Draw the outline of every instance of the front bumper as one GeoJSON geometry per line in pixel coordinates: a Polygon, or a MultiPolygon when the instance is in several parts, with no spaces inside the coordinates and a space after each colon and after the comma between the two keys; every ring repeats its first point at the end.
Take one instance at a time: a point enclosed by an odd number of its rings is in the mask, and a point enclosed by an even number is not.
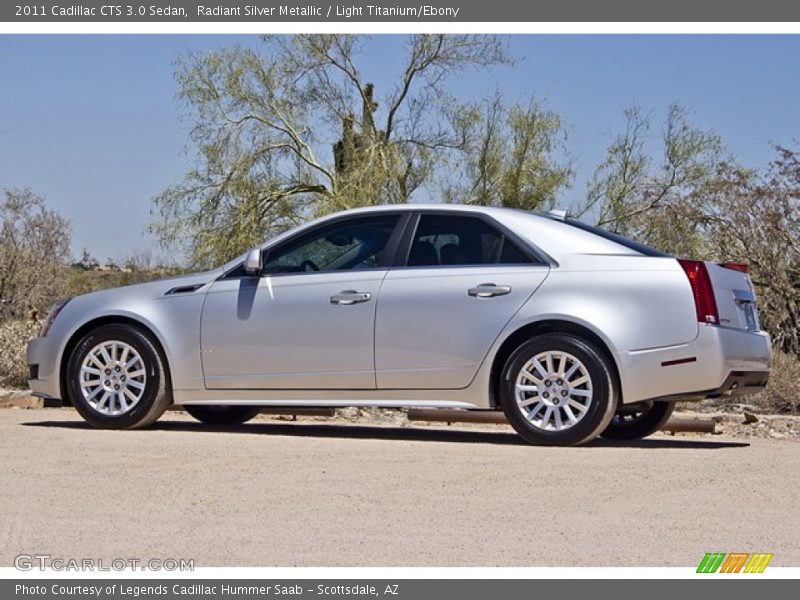
{"type": "Polygon", "coordinates": [[[32,339],[27,346],[27,363],[31,377],[29,385],[34,396],[50,399],[58,399],[62,398],[60,382],[60,374],[58,366],[60,362],[60,344],[57,338],[49,336],[32,339]]]}
{"type": "Polygon", "coordinates": [[[620,357],[620,374],[623,386],[623,403],[628,403],[661,398],[697,398],[752,394],[762,390],[766,384],[770,373],[772,358],[770,338],[766,332],[752,332],[710,325],[700,325],[698,337],[691,342],[683,345],[629,352],[620,357]]]}

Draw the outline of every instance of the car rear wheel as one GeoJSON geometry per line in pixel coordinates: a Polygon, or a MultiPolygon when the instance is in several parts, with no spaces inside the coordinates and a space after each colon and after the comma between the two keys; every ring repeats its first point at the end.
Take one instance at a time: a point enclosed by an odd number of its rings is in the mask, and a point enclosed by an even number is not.
{"type": "Polygon", "coordinates": [[[72,351],[68,360],[66,371],[66,386],[70,401],[82,417],[94,427],[112,429],[129,429],[145,427],[156,421],[171,403],[171,396],[164,362],[157,348],[147,335],[136,328],[120,324],[112,324],[98,327],[83,336],[72,351]]]}
{"type": "Polygon", "coordinates": [[[616,409],[617,399],[616,384],[606,357],[592,344],[572,334],[548,333],[534,338],[524,344],[511,355],[504,368],[500,388],[501,406],[509,422],[524,439],[532,444],[569,446],[587,443],[605,430],[616,409]]]}
{"type": "Polygon", "coordinates": [[[675,402],[662,402],[645,403],[629,407],[622,407],[614,416],[608,426],[601,434],[603,438],[611,440],[635,440],[649,436],[662,428],[674,410],[675,402]]]}
{"type": "Polygon", "coordinates": [[[199,421],[211,425],[235,425],[244,423],[250,420],[260,413],[260,408],[237,405],[228,406],[222,405],[187,405],[182,407],[193,417],[199,421]]]}

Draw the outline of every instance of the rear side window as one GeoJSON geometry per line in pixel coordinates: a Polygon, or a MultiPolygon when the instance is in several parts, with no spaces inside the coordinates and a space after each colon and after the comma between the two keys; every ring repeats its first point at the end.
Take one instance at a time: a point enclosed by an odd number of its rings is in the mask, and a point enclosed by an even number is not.
{"type": "Polygon", "coordinates": [[[655,249],[647,245],[634,241],[619,234],[602,229],[582,222],[574,218],[569,218],[563,221],[570,225],[616,243],[645,256],[654,257],[669,257],[670,255],[655,249]]]}
{"type": "Polygon", "coordinates": [[[481,219],[472,217],[440,215],[422,215],[413,239],[407,265],[416,267],[530,263],[531,261],[519,247],[503,233],[481,219]]]}

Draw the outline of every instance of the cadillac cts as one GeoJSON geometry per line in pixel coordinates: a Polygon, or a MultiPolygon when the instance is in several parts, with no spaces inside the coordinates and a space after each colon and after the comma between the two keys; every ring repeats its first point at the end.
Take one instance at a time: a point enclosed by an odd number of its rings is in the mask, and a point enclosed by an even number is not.
{"type": "Polygon", "coordinates": [[[677,400],[754,393],[766,385],[771,365],[770,337],[761,330],[746,264],[680,260],[558,213],[536,214],[515,210],[433,205],[397,205],[346,211],[300,226],[216,270],[74,297],[53,306],[40,335],[27,348],[32,390],[41,397],[66,399],[94,427],[137,428],[152,424],[174,402],[202,422],[214,424],[244,423],[265,406],[367,406],[502,410],[517,432],[530,443],[558,445],[584,444],[596,437],[631,439],[647,436],[663,425],[677,400]]]}

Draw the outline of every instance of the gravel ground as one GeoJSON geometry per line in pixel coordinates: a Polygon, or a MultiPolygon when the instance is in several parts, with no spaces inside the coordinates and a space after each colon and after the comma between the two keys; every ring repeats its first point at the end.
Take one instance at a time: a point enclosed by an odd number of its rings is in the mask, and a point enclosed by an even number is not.
{"type": "Polygon", "coordinates": [[[16,554],[46,553],[63,558],[193,558],[196,566],[477,565],[694,566],[707,551],[764,551],[776,554],[771,565],[800,565],[796,478],[800,447],[796,441],[755,438],[746,440],[715,436],[656,436],[630,445],[595,442],[584,448],[546,448],[526,446],[501,427],[447,426],[409,428],[390,421],[370,426],[338,422],[268,420],[264,415],[241,427],[214,430],[194,422],[182,413],[167,413],[154,429],[143,431],[104,431],[89,429],[71,409],[0,409],[0,499],[0,565],[11,565],[16,554]]]}

